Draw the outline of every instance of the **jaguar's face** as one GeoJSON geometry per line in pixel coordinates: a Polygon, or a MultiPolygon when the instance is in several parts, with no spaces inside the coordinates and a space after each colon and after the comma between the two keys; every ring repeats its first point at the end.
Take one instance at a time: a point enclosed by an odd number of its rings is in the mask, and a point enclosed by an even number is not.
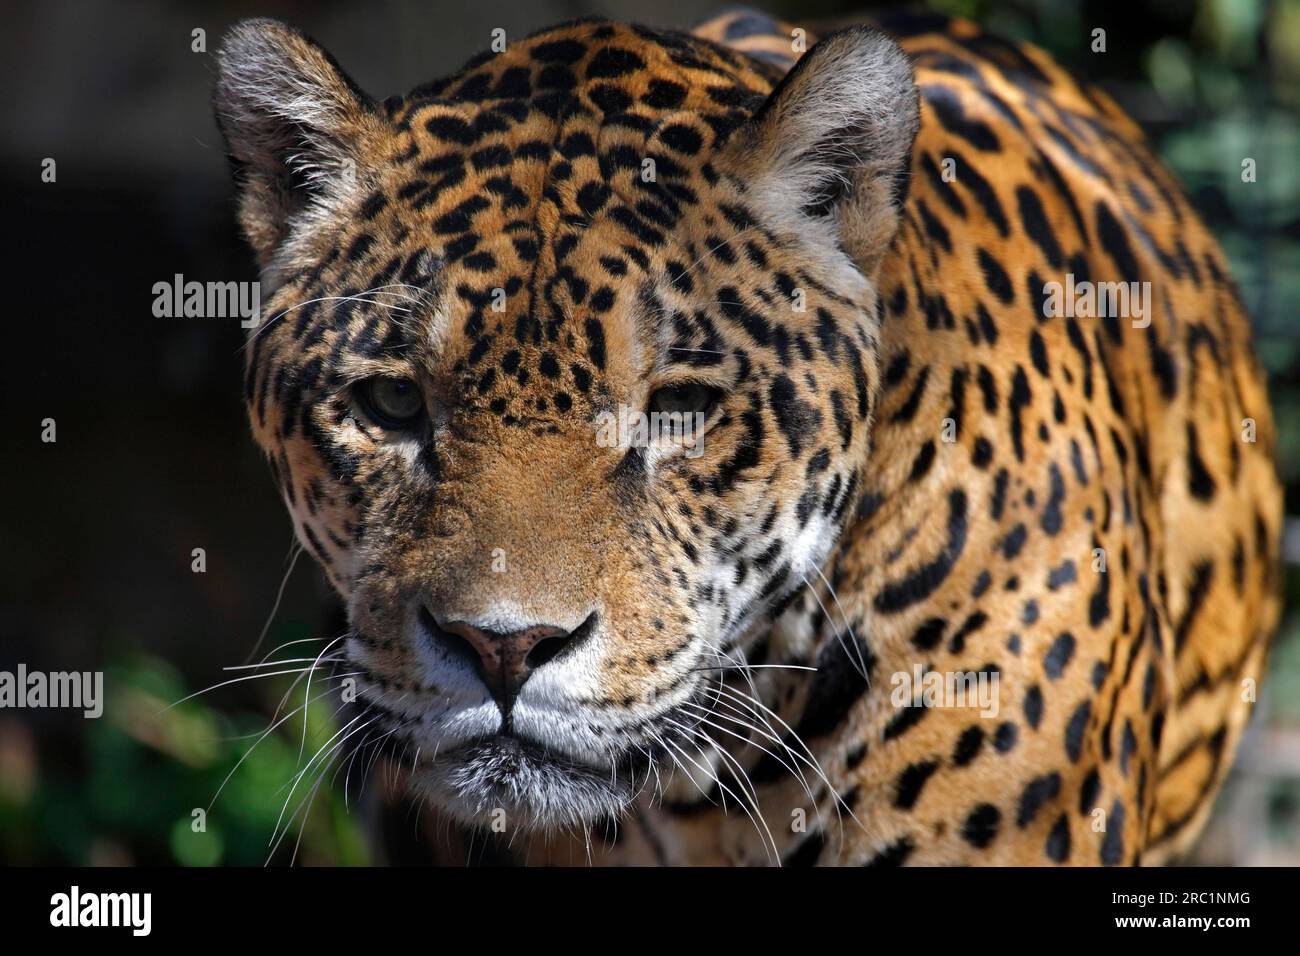
{"type": "Polygon", "coordinates": [[[530,39],[419,96],[373,108],[317,47],[286,28],[262,20],[240,26],[223,51],[217,106],[232,154],[245,172],[243,224],[276,291],[249,346],[247,392],[255,433],[269,456],[301,537],[349,605],[346,655],[370,714],[409,760],[416,785],[462,820],[486,823],[497,809],[521,826],[578,824],[618,814],[660,762],[685,764],[708,745],[699,728],[725,668],[741,663],[754,633],[817,573],[854,504],[876,380],[875,295],[869,268],[892,236],[899,198],[895,184],[916,119],[909,74],[893,47],[873,34],[855,33],[815,54],[769,101],[763,74],[692,45],[698,69],[673,61],[673,50],[625,27],[590,23],[530,39]],[[818,118],[818,102],[843,90],[845,73],[895,112],[874,140],[846,150],[845,111],[818,118]],[[836,145],[829,160],[808,152],[820,136],[836,145]]]}

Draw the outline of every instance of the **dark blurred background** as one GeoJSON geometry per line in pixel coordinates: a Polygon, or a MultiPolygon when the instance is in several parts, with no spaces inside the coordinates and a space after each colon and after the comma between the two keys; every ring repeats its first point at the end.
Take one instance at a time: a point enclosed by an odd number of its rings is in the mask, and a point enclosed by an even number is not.
{"type": "MultiPolygon", "coordinates": [[[[355,787],[323,786],[304,828],[296,816],[279,851],[269,845],[304,747],[327,740],[334,728],[323,703],[283,723],[252,750],[289,685],[290,675],[234,683],[158,713],[195,691],[249,674],[222,668],[245,663],[265,626],[262,653],[290,642],[337,634],[335,601],[306,557],[287,575],[292,529],[248,434],[239,394],[243,335],[237,319],[162,319],[152,316],[153,285],[178,273],[199,281],[255,280],[253,263],[234,230],[232,189],[209,106],[214,50],[227,26],[245,16],[281,17],[319,39],[366,90],[382,97],[447,73],[487,46],[496,27],[512,38],[587,13],[681,28],[720,9],[702,0],[391,2],[372,3],[29,2],[6,5],[0,37],[0,180],[4,185],[9,317],[3,342],[3,545],[0,552],[0,669],[105,670],[107,705],[99,721],[66,711],[0,711],[0,862],[258,864],[267,860],[329,863],[373,863],[355,787]],[[201,832],[191,822],[229,777],[201,832]],[[190,570],[195,547],[206,550],[206,573],[190,570]],[[55,419],[57,442],[40,440],[45,419],[55,419]],[[42,182],[44,160],[55,160],[56,181],[42,182]],[[195,30],[203,30],[206,52],[193,52],[195,30]]],[[[1270,373],[1289,515],[1300,511],[1300,0],[1138,0],[1103,2],[941,0],[928,6],[1037,43],[1108,91],[1143,125],[1225,247],[1254,323],[1259,352],[1270,373]],[[1257,160],[1257,182],[1241,182],[1241,158],[1257,160]],[[1106,53],[1089,50],[1095,28],[1106,30],[1106,53]]],[[[1239,865],[1300,862],[1300,533],[1289,524],[1288,608],[1252,732],[1195,860],[1239,865]]],[[[864,4],[783,0],[763,8],[795,21],[860,12],[864,4]]]]}

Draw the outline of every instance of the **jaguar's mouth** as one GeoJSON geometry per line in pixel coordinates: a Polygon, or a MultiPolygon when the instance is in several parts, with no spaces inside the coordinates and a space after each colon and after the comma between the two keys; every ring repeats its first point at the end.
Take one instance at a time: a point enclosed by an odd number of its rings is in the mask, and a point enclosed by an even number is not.
{"type": "Polygon", "coordinates": [[[503,832],[582,826],[618,816],[636,794],[626,767],[588,765],[557,753],[536,742],[510,734],[496,734],[461,745],[414,769],[414,783],[440,806],[464,823],[503,832]]]}

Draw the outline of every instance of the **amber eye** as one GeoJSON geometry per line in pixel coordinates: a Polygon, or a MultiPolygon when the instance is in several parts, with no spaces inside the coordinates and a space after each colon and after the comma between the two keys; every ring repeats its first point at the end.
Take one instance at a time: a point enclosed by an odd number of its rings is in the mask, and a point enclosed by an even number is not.
{"type": "Polygon", "coordinates": [[[648,412],[675,415],[702,414],[706,420],[712,415],[722,397],[721,390],[699,383],[687,382],[658,389],[650,396],[648,412]]]}
{"type": "Polygon", "coordinates": [[[365,414],[382,427],[391,430],[402,430],[411,428],[424,414],[423,397],[417,384],[409,379],[389,377],[375,377],[359,383],[355,391],[365,414]]]}

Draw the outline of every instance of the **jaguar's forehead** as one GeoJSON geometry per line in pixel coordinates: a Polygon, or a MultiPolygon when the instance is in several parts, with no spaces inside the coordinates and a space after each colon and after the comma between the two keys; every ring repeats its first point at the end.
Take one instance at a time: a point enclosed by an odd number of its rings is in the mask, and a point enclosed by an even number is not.
{"type": "Polygon", "coordinates": [[[685,35],[601,21],[589,21],[549,30],[475,58],[458,73],[383,104],[398,133],[391,162],[399,188],[395,199],[413,214],[433,209],[432,237],[448,244],[448,261],[468,256],[466,238],[454,243],[444,238],[470,232],[479,214],[495,212],[502,230],[540,229],[546,239],[567,244],[616,193],[631,209],[614,213],[636,237],[651,238],[655,229],[670,226],[679,210],[652,208],[652,201],[687,203],[698,193],[684,184],[702,171],[709,182],[717,182],[718,171],[708,168],[711,151],[761,105],[780,71],[685,35]]]}
{"type": "Polygon", "coordinates": [[[713,361],[684,339],[711,337],[704,316],[670,315],[655,298],[655,281],[688,284],[694,257],[752,224],[709,160],[718,144],[762,103],[778,70],[687,36],[595,20],[556,28],[477,57],[459,73],[383,104],[396,132],[389,153],[315,277],[331,293],[410,287],[434,292],[423,300],[437,303],[436,329],[422,336],[380,297],[350,321],[399,326],[350,337],[351,343],[392,350],[395,337],[417,346],[432,337],[428,356],[457,380],[458,401],[484,405],[504,420],[523,421],[582,402],[602,403],[609,355],[633,356],[629,316],[649,320],[683,343],[682,360],[713,361]],[[658,263],[655,254],[670,246],[674,251],[658,263]]]}
{"type": "MultiPolygon", "coordinates": [[[[783,69],[681,33],[596,19],[555,26],[518,41],[503,41],[503,49],[480,52],[458,72],[415,89],[406,98],[394,98],[385,104],[404,125],[418,119],[421,107],[433,101],[486,106],[508,103],[524,104],[533,112],[558,122],[581,115],[600,119],[619,118],[631,127],[678,110],[692,111],[722,131],[757,108],[783,69]]],[[[471,137],[489,127],[463,132],[471,137]]]]}

